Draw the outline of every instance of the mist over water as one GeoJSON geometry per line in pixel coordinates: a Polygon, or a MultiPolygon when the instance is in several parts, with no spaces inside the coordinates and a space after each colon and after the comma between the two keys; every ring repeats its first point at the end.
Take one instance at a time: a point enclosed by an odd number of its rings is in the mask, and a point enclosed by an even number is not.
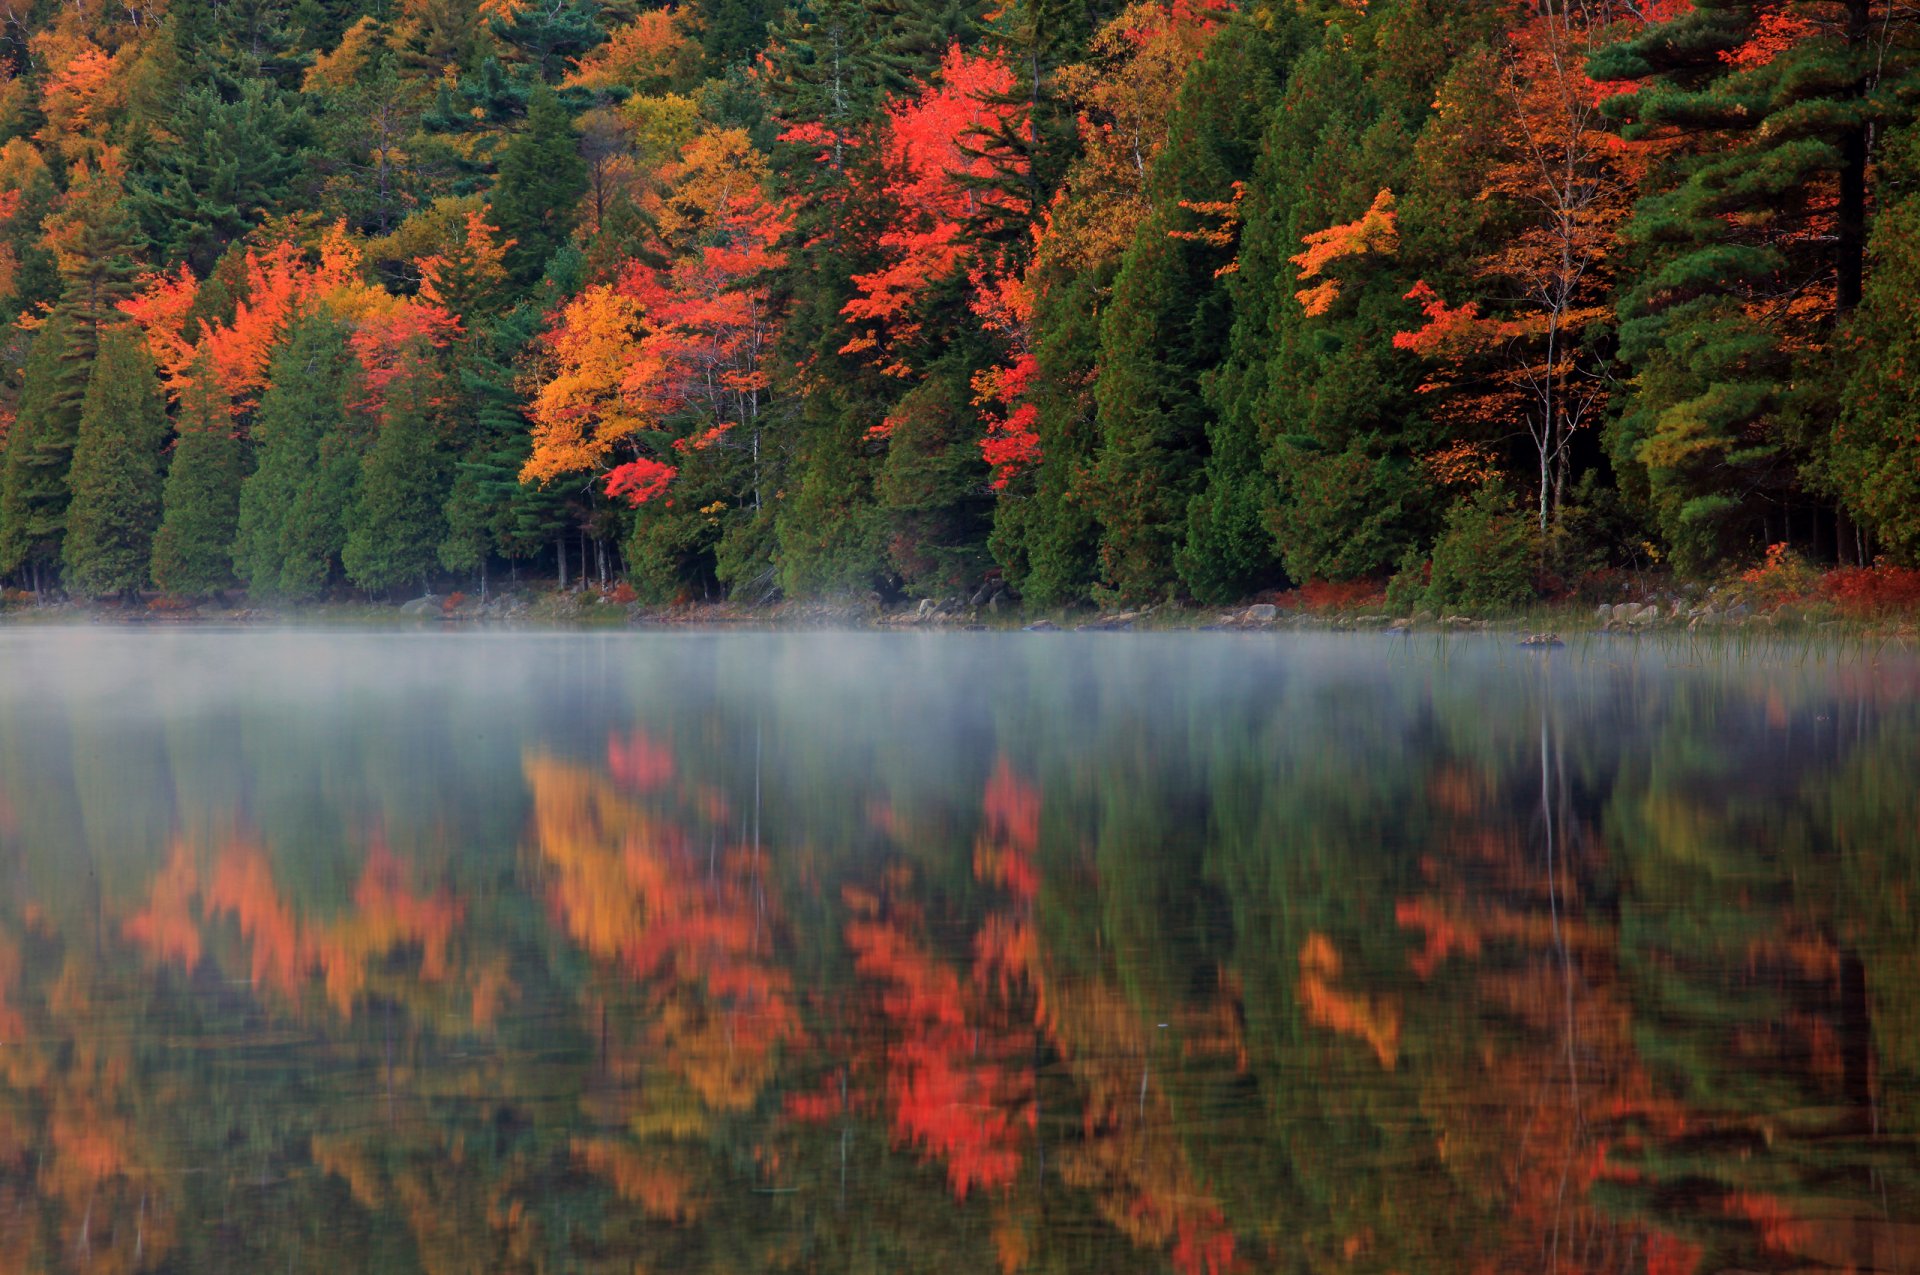
{"type": "Polygon", "coordinates": [[[1920,789],[1920,666],[1902,655],[1601,642],[1540,654],[1489,640],[1251,634],[494,634],[61,630],[0,629],[0,1271],[1468,1271],[1920,1270],[1920,789]]]}

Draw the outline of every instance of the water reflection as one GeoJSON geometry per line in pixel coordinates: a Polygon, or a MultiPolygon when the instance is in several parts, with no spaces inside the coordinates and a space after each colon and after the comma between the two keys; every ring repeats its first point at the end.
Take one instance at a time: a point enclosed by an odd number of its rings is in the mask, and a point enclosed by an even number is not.
{"type": "Polygon", "coordinates": [[[1543,657],[1503,647],[1221,636],[466,638],[11,632],[0,646],[0,1271],[1357,1271],[1920,1270],[1920,915],[1920,681],[1902,660],[1607,645],[1543,657]]]}

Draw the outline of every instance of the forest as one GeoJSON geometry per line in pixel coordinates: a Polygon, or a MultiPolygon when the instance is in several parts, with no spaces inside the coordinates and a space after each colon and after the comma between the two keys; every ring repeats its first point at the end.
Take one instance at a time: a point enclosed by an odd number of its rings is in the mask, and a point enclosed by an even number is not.
{"type": "Polygon", "coordinates": [[[0,55],[1,576],[36,597],[400,598],[526,576],[657,600],[1009,594],[1035,606],[1236,599],[1313,581],[1386,587],[1389,598],[1502,604],[1573,595],[1629,571],[1707,580],[1763,560],[1897,572],[1920,564],[1919,301],[1920,13],[1886,0],[698,0],[659,8],[622,0],[9,0],[0,55]]]}

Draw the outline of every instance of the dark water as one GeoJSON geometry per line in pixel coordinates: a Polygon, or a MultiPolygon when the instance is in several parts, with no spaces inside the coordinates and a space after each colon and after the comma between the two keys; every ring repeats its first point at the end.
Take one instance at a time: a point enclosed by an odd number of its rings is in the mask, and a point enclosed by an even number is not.
{"type": "Polygon", "coordinates": [[[1539,656],[1496,643],[1219,635],[581,636],[226,635],[0,631],[0,1272],[1130,1272],[1920,1270],[1920,675],[1906,658],[1598,644],[1539,656]]]}

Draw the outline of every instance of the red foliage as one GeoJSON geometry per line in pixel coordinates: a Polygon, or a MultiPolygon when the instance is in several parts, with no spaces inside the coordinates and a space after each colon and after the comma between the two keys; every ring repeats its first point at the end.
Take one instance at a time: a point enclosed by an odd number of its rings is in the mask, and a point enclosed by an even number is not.
{"type": "Polygon", "coordinates": [[[623,786],[642,792],[653,792],[671,782],[675,774],[675,762],[671,750],[655,740],[643,730],[635,729],[624,740],[618,735],[610,735],[607,744],[607,764],[610,775],[623,786]]]}
{"type": "Polygon", "coordinates": [[[1842,568],[1825,573],[1819,583],[1820,593],[1844,612],[1857,615],[1882,615],[1893,612],[1920,609],[1920,569],[1881,565],[1871,568],[1842,568]]]}
{"type": "Polygon", "coordinates": [[[610,497],[623,498],[636,507],[663,495],[679,472],[677,467],[646,458],[641,458],[613,468],[606,477],[605,490],[610,497]]]}
{"type": "Polygon", "coordinates": [[[1340,611],[1377,603],[1384,599],[1383,587],[1375,581],[1354,581],[1342,582],[1314,580],[1276,597],[1277,603],[1286,609],[1299,609],[1314,612],[1340,611]]]}

